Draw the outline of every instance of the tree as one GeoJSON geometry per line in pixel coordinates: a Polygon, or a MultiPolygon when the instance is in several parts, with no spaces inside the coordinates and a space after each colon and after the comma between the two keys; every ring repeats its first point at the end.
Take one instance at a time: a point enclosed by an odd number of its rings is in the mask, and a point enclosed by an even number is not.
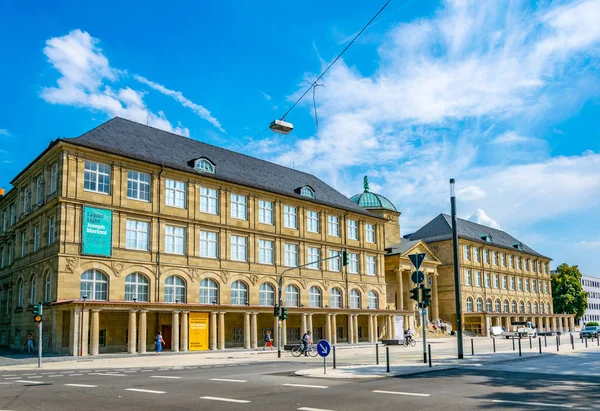
{"type": "Polygon", "coordinates": [[[582,275],[577,265],[571,266],[565,263],[557,267],[556,274],[552,276],[552,293],[554,309],[554,313],[560,313],[575,314],[576,320],[582,318],[587,307],[587,303],[588,293],[584,291],[581,282],[582,275]]]}

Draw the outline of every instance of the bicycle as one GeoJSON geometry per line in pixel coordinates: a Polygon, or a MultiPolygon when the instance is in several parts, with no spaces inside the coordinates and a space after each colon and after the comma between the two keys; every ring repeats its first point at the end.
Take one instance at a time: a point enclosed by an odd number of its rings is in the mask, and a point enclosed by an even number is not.
{"type": "MultiPolygon", "coordinates": [[[[314,357],[316,357],[318,354],[317,350],[310,344],[307,349],[306,352],[309,356],[314,357]]],[[[295,357],[299,357],[302,353],[302,349],[303,347],[304,346],[300,345],[292,349],[292,355],[295,357]]]]}
{"type": "Polygon", "coordinates": [[[410,341],[406,338],[404,338],[403,346],[408,347],[409,344],[411,347],[415,347],[417,343],[417,341],[413,338],[410,339],[410,341]]]}

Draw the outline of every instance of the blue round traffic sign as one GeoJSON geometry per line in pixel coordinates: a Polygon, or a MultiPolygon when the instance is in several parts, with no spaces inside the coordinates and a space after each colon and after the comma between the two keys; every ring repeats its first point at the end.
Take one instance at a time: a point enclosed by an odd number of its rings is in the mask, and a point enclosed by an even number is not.
{"type": "Polygon", "coordinates": [[[317,345],[317,350],[318,354],[322,357],[326,357],[330,354],[331,350],[331,347],[330,343],[326,340],[320,340],[317,345]]]}

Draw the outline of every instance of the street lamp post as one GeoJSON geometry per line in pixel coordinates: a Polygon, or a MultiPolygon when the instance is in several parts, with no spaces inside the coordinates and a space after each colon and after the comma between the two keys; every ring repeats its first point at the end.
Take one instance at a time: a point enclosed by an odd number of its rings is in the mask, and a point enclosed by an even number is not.
{"type": "Polygon", "coordinates": [[[463,350],[463,345],[461,303],[460,280],[458,258],[458,236],[457,232],[456,209],[455,184],[455,180],[453,177],[450,182],[451,209],[452,227],[453,249],[454,284],[455,288],[455,301],[457,332],[457,347],[458,359],[464,359],[463,350]]]}

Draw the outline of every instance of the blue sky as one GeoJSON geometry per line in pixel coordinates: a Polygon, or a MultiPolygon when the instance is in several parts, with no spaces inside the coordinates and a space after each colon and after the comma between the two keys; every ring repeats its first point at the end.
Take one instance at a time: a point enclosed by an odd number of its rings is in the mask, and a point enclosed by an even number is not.
{"type": "Polygon", "coordinates": [[[103,2],[97,6],[65,1],[57,5],[31,6],[21,2],[4,2],[0,8],[0,91],[0,186],[9,187],[9,181],[56,137],[78,135],[117,115],[231,149],[242,147],[242,152],[311,172],[349,196],[362,190],[362,175],[369,175],[372,189],[390,198],[401,212],[402,234],[410,233],[441,212],[449,212],[447,179],[457,178],[459,216],[504,229],[558,263],[579,264],[585,274],[600,276],[595,261],[600,249],[600,0],[511,2],[392,0],[385,11],[324,78],[316,91],[319,126],[315,125],[311,94],[286,118],[296,126],[291,136],[268,133],[249,141],[280,116],[381,6],[364,1],[242,2],[191,2],[177,5],[161,2],[103,2]]]}

